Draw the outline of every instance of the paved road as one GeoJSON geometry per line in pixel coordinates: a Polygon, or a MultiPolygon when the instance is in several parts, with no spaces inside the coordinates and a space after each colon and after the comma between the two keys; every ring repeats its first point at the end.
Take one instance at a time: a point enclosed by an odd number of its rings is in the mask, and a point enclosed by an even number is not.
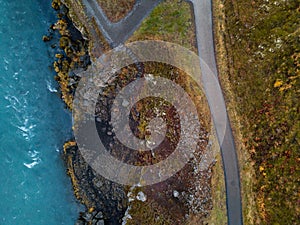
{"type": "Polygon", "coordinates": [[[216,131],[221,148],[221,152],[223,163],[225,177],[227,210],[228,224],[233,225],[239,225],[243,224],[242,213],[242,207],[240,191],[240,180],[238,162],[235,144],[230,124],[228,118],[225,102],[219,82],[213,87],[211,81],[213,75],[218,79],[218,73],[216,63],[214,47],[213,29],[212,10],[212,0],[191,0],[194,8],[194,12],[196,27],[198,50],[199,55],[202,59],[200,63],[203,83],[209,103],[211,112],[214,122],[216,131]],[[226,113],[226,121],[220,121],[221,115],[220,113],[226,113]]]}
{"type": "MultiPolygon", "coordinates": [[[[230,124],[228,118],[226,107],[222,91],[219,82],[212,82],[213,79],[218,79],[218,74],[215,57],[213,31],[212,12],[212,0],[189,0],[193,3],[195,19],[198,49],[199,56],[201,57],[200,65],[202,73],[203,84],[209,104],[219,142],[221,147],[221,151],[225,176],[227,212],[228,222],[229,225],[239,225],[243,224],[242,213],[242,206],[240,192],[240,182],[238,162],[234,140],[230,124]]],[[[95,0],[82,0],[86,8],[88,15],[94,17],[105,37],[113,48],[125,42],[139,26],[142,21],[146,18],[153,9],[162,0],[137,0],[137,3],[131,12],[122,20],[117,23],[111,23],[106,17],[104,13],[95,0]]]]}
{"type": "Polygon", "coordinates": [[[131,12],[129,12],[127,16],[123,19],[116,23],[112,23],[106,16],[99,5],[98,6],[97,0],[82,0],[86,8],[87,12],[89,16],[93,16],[96,20],[102,32],[109,43],[113,47],[117,46],[124,43],[138,28],[143,20],[149,15],[156,5],[157,5],[163,0],[137,0],[131,12]]]}

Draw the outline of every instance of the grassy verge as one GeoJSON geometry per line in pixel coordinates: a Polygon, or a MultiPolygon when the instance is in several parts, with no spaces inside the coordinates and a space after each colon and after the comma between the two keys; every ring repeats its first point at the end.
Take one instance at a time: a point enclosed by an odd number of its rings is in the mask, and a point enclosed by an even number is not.
{"type": "Polygon", "coordinates": [[[216,0],[213,6],[214,22],[215,41],[216,47],[216,54],[218,65],[219,77],[225,96],[227,108],[229,115],[236,144],[240,168],[241,190],[243,208],[244,224],[254,224],[257,217],[257,208],[255,202],[256,195],[253,189],[255,181],[255,173],[253,167],[254,162],[251,159],[250,154],[244,144],[242,132],[242,126],[241,121],[243,121],[241,115],[237,113],[238,103],[235,98],[235,97],[230,79],[229,64],[225,40],[226,28],[226,23],[225,25],[226,17],[225,12],[224,1],[220,0],[216,0]]]}
{"type": "MultiPolygon", "coordinates": [[[[299,30],[299,3],[295,1],[288,1],[280,2],[272,0],[244,1],[237,1],[219,1],[218,6],[223,8],[226,16],[223,24],[218,24],[219,31],[217,36],[222,36],[224,53],[219,53],[220,58],[227,58],[226,66],[223,70],[226,78],[222,82],[230,88],[231,93],[227,94],[228,102],[233,102],[237,110],[236,118],[240,118],[241,141],[251,159],[244,158],[246,169],[242,168],[250,177],[254,175],[254,182],[245,178],[242,170],[242,181],[243,191],[248,197],[244,198],[245,224],[296,224],[300,216],[299,193],[300,172],[299,168],[300,130],[300,102],[300,76],[299,71],[300,67],[299,30]],[[253,164],[255,175],[248,171],[247,166],[253,164]],[[256,193],[252,198],[247,193],[246,189],[256,193]],[[255,212],[256,207],[258,212],[257,219],[255,212]]],[[[240,156],[243,156],[244,152],[240,152],[240,156]]]]}
{"type": "MultiPolygon", "coordinates": [[[[220,152],[220,147],[214,130],[210,137],[212,142],[211,150],[215,156],[216,158],[216,162],[213,168],[212,181],[211,183],[212,187],[212,195],[213,207],[211,211],[210,216],[207,220],[207,224],[212,225],[225,225],[227,224],[227,220],[226,197],[226,190],[225,185],[224,172],[222,164],[222,160],[220,152]]],[[[190,223],[192,225],[196,223],[190,223]]]]}
{"type": "Polygon", "coordinates": [[[140,27],[129,40],[129,42],[140,40],[159,40],[172,42],[183,46],[191,50],[196,52],[196,44],[195,29],[193,25],[193,16],[191,8],[189,4],[185,2],[181,2],[174,0],[165,0],[155,8],[150,15],[150,16],[143,21],[140,27]]]}

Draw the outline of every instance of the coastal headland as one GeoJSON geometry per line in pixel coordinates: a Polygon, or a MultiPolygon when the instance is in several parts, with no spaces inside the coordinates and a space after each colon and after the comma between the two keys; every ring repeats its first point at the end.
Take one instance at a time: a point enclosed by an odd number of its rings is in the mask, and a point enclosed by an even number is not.
{"type": "MultiPolygon", "coordinates": [[[[215,45],[219,76],[236,144],[240,168],[244,224],[295,224],[299,219],[299,135],[300,131],[299,116],[299,59],[299,4],[292,1],[279,2],[274,0],[242,1],[227,1],[219,0],[213,2],[214,30],[215,45]]],[[[194,101],[199,103],[197,107],[202,126],[196,157],[180,172],[164,182],[149,187],[125,186],[114,183],[96,174],[82,157],[74,139],[64,144],[64,157],[76,196],[87,208],[80,216],[76,224],[226,224],[226,199],[223,169],[217,141],[210,142],[215,135],[211,130],[210,113],[204,95],[188,77],[184,72],[168,65],[150,62],[142,65],[142,73],[165,77],[180,84],[194,101]],[[217,151],[215,160],[205,172],[199,173],[195,172],[203,152],[208,149],[217,151]]],[[[52,34],[43,38],[57,48],[56,62],[52,65],[57,74],[56,79],[60,84],[62,98],[71,111],[73,98],[81,75],[98,57],[107,52],[113,47],[99,28],[98,21],[89,13],[83,1],[63,0],[53,0],[52,7],[57,10],[58,20],[51,28],[52,34]]],[[[158,4],[127,41],[126,43],[141,40],[158,40],[174,42],[197,53],[197,46],[194,16],[191,5],[186,2],[167,0],[158,4]]],[[[109,123],[109,110],[116,93],[138,75],[141,69],[137,65],[133,64],[117,72],[117,79],[103,90],[95,111],[98,120],[99,134],[114,156],[124,160],[128,157],[126,149],[116,144],[109,123]]],[[[143,138],[147,135],[145,127],[152,108],[161,108],[166,110],[172,132],[176,135],[176,113],[172,107],[164,102],[155,103],[152,99],[146,99],[131,112],[132,129],[137,137],[143,138]]],[[[133,8],[136,1],[122,1],[90,0],[100,7],[111,22],[121,21],[133,8]]],[[[176,136],[169,135],[161,158],[153,159],[151,154],[143,154],[131,155],[131,159],[141,164],[150,163],[165,157],[177,142],[176,136]]]]}

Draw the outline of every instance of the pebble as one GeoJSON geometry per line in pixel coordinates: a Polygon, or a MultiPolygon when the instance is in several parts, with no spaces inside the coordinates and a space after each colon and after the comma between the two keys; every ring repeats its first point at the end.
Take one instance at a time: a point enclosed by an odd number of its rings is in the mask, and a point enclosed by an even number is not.
{"type": "Polygon", "coordinates": [[[101,211],[97,213],[95,217],[97,219],[102,219],[103,217],[103,213],[101,211]]]}
{"type": "Polygon", "coordinates": [[[92,219],[92,215],[90,213],[86,213],[83,217],[86,221],[90,221],[92,219]]]}
{"type": "Polygon", "coordinates": [[[99,188],[103,186],[103,183],[100,181],[99,181],[94,185],[98,188],[99,188]]]}
{"type": "Polygon", "coordinates": [[[123,108],[124,107],[126,107],[130,104],[129,103],[125,98],[122,103],[123,108]]]}
{"type": "Polygon", "coordinates": [[[96,225],[104,225],[104,220],[99,220],[96,225]]]}
{"type": "Polygon", "coordinates": [[[45,43],[46,42],[50,41],[50,37],[47,36],[43,36],[42,39],[45,43]]]}

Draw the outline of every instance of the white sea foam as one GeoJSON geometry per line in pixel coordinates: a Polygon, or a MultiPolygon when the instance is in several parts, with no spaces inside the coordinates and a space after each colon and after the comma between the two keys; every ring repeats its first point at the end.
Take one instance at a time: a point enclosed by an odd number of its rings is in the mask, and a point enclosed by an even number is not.
{"type": "Polygon", "coordinates": [[[34,158],[34,161],[31,163],[23,163],[23,165],[30,169],[34,167],[40,163],[41,162],[40,158],[34,158]]]}
{"type": "Polygon", "coordinates": [[[67,116],[62,104],[57,105],[59,99],[55,92],[59,90],[53,78],[53,73],[47,68],[53,60],[47,54],[52,48],[41,41],[41,35],[45,34],[46,27],[55,22],[49,7],[39,2],[30,0],[28,1],[4,1],[0,8],[1,17],[0,22],[0,27],[4,26],[3,35],[1,36],[0,47],[0,68],[1,72],[0,81],[0,114],[1,118],[0,129],[0,166],[5,171],[0,179],[6,191],[0,192],[0,200],[7,204],[1,208],[1,215],[0,224],[32,224],[32,220],[37,224],[44,224],[46,220],[48,224],[62,224],[71,225],[76,221],[79,210],[76,200],[73,196],[70,184],[66,183],[67,176],[64,171],[64,165],[60,162],[59,153],[55,152],[56,146],[60,147],[62,141],[68,138],[69,133],[66,128],[70,125],[68,120],[64,121],[67,116]],[[43,211],[46,200],[52,208],[64,208],[64,216],[57,210],[43,211]],[[51,167],[51,173],[44,172],[46,165],[51,167]],[[26,32],[32,30],[31,26],[34,21],[34,32],[26,32]],[[62,189],[57,193],[57,185],[62,189]],[[30,209],[30,217],[28,217],[28,209],[30,209]],[[27,13],[25,17],[22,11],[27,13]],[[47,86],[46,80],[50,81],[47,86]],[[45,23],[40,20],[45,20],[45,23]]]}
{"type": "Polygon", "coordinates": [[[47,89],[51,92],[54,93],[58,92],[57,89],[56,89],[53,87],[52,87],[50,82],[48,81],[46,81],[47,85],[47,89]]]}
{"type": "Polygon", "coordinates": [[[35,129],[36,125],[29,125],[28,127],[26,121],[25,124],[22,126],[17,126],[17,128],[22,132],[22,136],[26,139],[24,140],[29,140],[35,136],[34,132],[32,131],[34,127],[35,129]]]}
{"type": "Polygon", "coordinates": [[[39,159],[35,157],[40,153],[38,151],[34,150],[35,151],[30,151],[29,150],[28,155],[35,160],[34,158],[39,159]]]}

